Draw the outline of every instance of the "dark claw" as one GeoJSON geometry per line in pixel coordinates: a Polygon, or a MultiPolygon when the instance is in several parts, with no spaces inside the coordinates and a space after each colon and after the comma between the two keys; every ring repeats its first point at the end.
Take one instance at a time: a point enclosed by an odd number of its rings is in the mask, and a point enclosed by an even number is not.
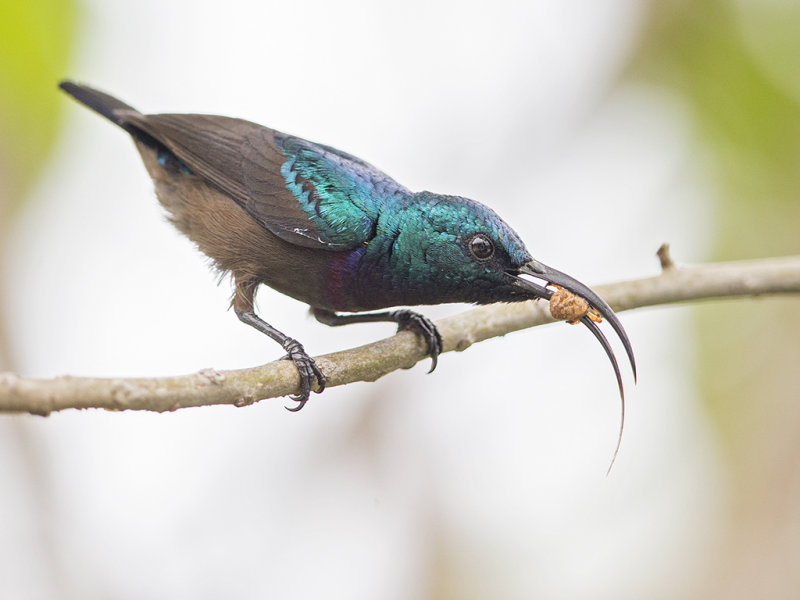
{"type": "Polygon", "coordinates": [[[398,331],[403,330],[409,330],[414,331],[422,335],[426,343],[427,351],[431,358],[431,367],[428,372],[429,373],[434,371],[438,363],[438,357],[442,350],[443,344],[441,336],[438,330],[432,321],[423,315],[412,311],[404,310],[402,311],[397,311],[396,316],[398,324],[398,331]]]}
{"type": "Polygon", "coordinates": [[[620,448],[625,418],[625,399],[622,378],[617,361],[609,342],[606,337],[595,322],[588,316],[583,316],[580,320],[593,334],[603,347],[612,364],[616,376],[620,394],[621,402],[621,415],[620,426],[617,444],[610,464],[607,473],[611,470],[618,454],[620,448]]]}
{"type": "Polygon", "coordinates": [[[300,377],[300,393],[296,395],[291,395],[289,398],[299,404],[293,408],[285,407],[288,411],[295,412],[300,411],[309,399],[312,385],[315,378],[318,384],[318,389],[314,390],[316,393],[320,393],[325,389],[326,379],[324,375],[318,367],[313,359],[306,352],[300,343],[290,338],[284,342],[284,347],[287,351],[287,355],[282,358],[290,360],[294,363],[298,370],[300,377]]]}

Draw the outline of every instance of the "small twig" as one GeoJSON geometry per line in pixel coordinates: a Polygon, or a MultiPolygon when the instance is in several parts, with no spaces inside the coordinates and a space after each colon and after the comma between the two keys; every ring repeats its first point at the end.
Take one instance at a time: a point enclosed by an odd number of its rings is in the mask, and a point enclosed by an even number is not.
{"type": "Polygon", "coordinates": [[[675,268],[675,265],[671,257],[670,252],[670,245],[667,243],[663,243],[659,248],[656,254],[659,259],[662,270],[663,271],[675,268]]]}
{"type": "MultiPolygon", "coordinates": [[[[296,368],[289,361],[277,361],[259,367],[232,371],[216,371],[207,369],[191,375],[161,378],[83,378],[64,376],[51,379],[26,379],[11,373],[0,373],[0,411],[29,413],[43,415],[70,408],[103,408],[111,410],[135,410],[170,411],[186,407],[225,404],[244,406],[262,399],[279,397],[298,392],[299,379],[296,368]]],[[[800,293],[800,256],[683,267],[670,266],[657,276],[602,286],[595,288],[617,312],[640,307],[707,299],[800,293]]],[[[356,348],[322,356],[315,359],[328,378],[328,388],[358,381],[373,381],[394,370],[411,366],[425,358],[424,342],[413,333],[405,331],[383,340],[356,348]]],[[[436,324],[444,340],[444,352],[461,351],[480,341],[553,321],[546,303],[524,302],[484,306],[441,320],[436,324]]]]}

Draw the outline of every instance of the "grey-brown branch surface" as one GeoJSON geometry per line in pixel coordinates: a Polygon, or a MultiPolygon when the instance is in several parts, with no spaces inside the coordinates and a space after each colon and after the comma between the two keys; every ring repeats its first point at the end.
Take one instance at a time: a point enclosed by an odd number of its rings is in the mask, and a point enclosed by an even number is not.
{"type": "MultiPolygon", "coordinates": [[[[225,404],[244,406],[263,399],[280,397],[298,392],[299,380],[297,369],[291,362],[279,360],[262,366],[240,370],[220,371],[205,369],[190,375],[154,378],[91,378],[62,376],[51,379],[29,379],[10,373],[0,373],[0,411],[43,415],[70,408],[100,408],[115,410],[173,411],[181,408],[225,404]]],[[[658,252],[663,271],[656,276],[599,286],[595,290],[618,312],[642,307],[712,299],[800,293],[800,256],[677,267],[669,257],[668,248],[664,245],[658,252]]],[[[426,357],[426,349],[422,340],[412,333],[405,331],[378,342],[314,358],[328,378],[327,388],[361,381],[373,381],[397,369],[410,367],[426,357]]],[[[436,322],[443,339],[443,351],[463,351],[474,343],[553,321],[545,301],[482,306],[436,322]]]]}

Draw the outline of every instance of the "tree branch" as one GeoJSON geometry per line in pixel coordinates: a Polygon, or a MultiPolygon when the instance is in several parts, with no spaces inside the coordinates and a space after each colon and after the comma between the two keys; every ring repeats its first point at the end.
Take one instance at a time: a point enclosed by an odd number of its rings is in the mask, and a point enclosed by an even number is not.
{"type": "MultiPolygon", "coordinates": [[[[69,408],[103,408],[111,410],[131,410],[170,411],[187,407],[223,404],[245,406],[262,399],[284,396],[298,392],[299,380],[296,368],[290,361],[276,361],[256,368],[228,371],[206,369],[191,375],[160,378],[83,378],[64,376],[48,379],[26,379],[11,373],[0,373],[0,411],[29,413],[43,415],[69,408]]],[[[658,253],[664,271],[657,276],[595,287],[616,312],[649,306],[717,298],[730,298],[800,293],[800,256],[683,267],[675,266],[669,257],[668,248],[662,247],[658,253]]],[[[359,347],[318,357],[316,361],[328,378],[328,388],[358,381],[373,381],[397,369],[410,367],[426,357],[423,341],[411,332],[401,332],[392,337],[359,347]]],[[[480,341],[553,321],[545,301],[483,306],[436,322],[444,342],[444,351],[461,351],[480,341]]]]}

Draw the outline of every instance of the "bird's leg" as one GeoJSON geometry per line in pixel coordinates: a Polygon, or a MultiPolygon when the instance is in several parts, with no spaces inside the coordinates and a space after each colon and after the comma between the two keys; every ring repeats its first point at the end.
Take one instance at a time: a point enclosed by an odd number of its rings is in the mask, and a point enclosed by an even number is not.
{"type": "Polygon", "coordinates": [[[317,366],[314,360],[307,354],[302,345],[297,340],[286,335],[281,332],[255,314],[253,306],[255,291],[258,284],[247,281],[243,282],[237,279],[235,294],[232,304],[237,317],[243,322],[253,327],[282,345],[287,354],[284,358],[292,361],[298,369],[300,377],[300,393],[289,397],[299,404],[295,407],[286,409],[293,412],[300,411],[308,400],[314,380],[318,382],[318,388],[315,392],[320,393],[324,390],[326,383],[326,378],[317,366]]]}
{"type": "Polygon", "coordinates": [[[331,326],[338,326],[355,323],[374,322],[394,322],[398,324],[398,331],[409,330],[419,333],[425,341],[428,353],[431,357],[432,363],[428,373],[433,372],[437,365],[438,357],[442,350],[443,345],[441,336],[433,322],[423,315],[409,310],[403,309],[373,313],[360,313],[343,315],[324,309],[312,307],[311,310],[316,319],[322,323],[331,326]]]}

